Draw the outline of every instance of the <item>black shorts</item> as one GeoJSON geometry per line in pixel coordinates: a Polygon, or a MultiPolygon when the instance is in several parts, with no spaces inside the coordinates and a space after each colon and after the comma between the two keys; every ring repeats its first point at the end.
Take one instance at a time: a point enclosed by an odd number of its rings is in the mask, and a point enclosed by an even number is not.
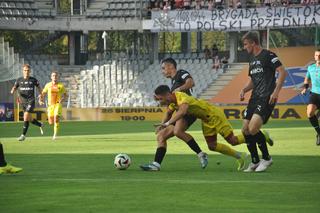
{"type": "Polygon", "coordinates": [[[33,112],[33,111],[35,107],[35,101],[26,101],[28,102],[23,102],[21,103],[23,110],[23,112],[33,112]]]}
{"type": "MultiPolygon", "coordinates": [[[[187,128],[185,129],[187,129],[198,119],[196,117],[188,114],[187,114],[183,116],[183,118],[187,123],[187,128]]],[[[176,123],[172,124],[175,125],[175,124],[176,123]]]]}
{"type": "Polygon", "coordinates": [[[319,110],[320,108],[320,94],[314,93],[310,93],[309,101],[309,105],[310,104],[316,105],[319,110]]]}
{"type": "Polygon", "coordinates": [[[250,99],[247,107],[244,113],[244,119],[249,120],[252,118],[253,114],[257,114],[260,115],[263,121],[263,124],[267,123],[267,122],[271,115],[275,106],[275,104],[269,104],[269,97],[262,99],[250,99]]]}

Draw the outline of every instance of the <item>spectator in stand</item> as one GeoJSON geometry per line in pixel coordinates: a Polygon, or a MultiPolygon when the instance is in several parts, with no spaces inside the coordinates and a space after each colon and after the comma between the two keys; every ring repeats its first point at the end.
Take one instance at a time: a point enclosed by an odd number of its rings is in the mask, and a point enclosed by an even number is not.
{"type": "Polygon", "coordinates": [[[169,0],[165,0],[164,3],[163,10],[166,11],[171,10],[171,6],[169,0]]]}
{"type": "Polygon", "coordinates": [[[213,67],[212,68],[216,70],[216,73],[220,67],[220,60],[218,55],[216,55],[213,62],[213,67]]]}
{"type": "Polygon", "coordinates": [[[217,56],[219,51],[217,45],[215,44],[213,44],[212,49],[212,53],[211,51],[212,55],[213,60],[215,57],[216,56],[217,56]]]}
{"type": "Polygon", "coordinates": [[[221,59],[221,65],[223,72],[224,73],[225,73],[227,68],[229,67],[228,62],[228,58],[229,57],[225,56],[221,59]]]}
{"type": "Polygon", "coordinates": [[[272,0],[265,0],[264,3],[265,6],[270,7],[271,7],[272,0]]]}
{"type": "Polygon", "coordinates": [[[207,60],[211,58],[211,52],[209,48],[208,49],[208,45],[205,45],[205,47],[203,51],[204,52],[204,56],[207,63],[207,60]]]}
{"type": "Polygon", "coordinates": [[[214,7],[214,3],[213,0],[208,0],[207,6],[208,4],[208,10],[212,11],[214,7]]]}
{"type": "Polygon", "coordinates": [[[191,0],[185,0],[183,1],[184,5],[184,9],[188,9],[187,10],[191,9],[191,0]]]}
{"type": "Polygon", "coordinates": [[[235,6],[237,8],[242,8],[241,0],[237,0],[235,6]]]}
{"type": "Polygon", "coordinates": [[[283,6],[289,6],[290,5],[290,1],[288,0],[281,0],[282,7],[283,6]]]}
{"type": "Polygon", "coordinates": [[[184,4],[183,0],[175,0],[175,9],[183,9],[184,5],[184,4]]]}
{"type": "Polygon", "coordinates": [[[201,10],[202,8],[202,4],[203,4],[202,0],[196,0],[196,4],[195,9],[197,10],[201,10]]]}
{"type": "Polygon", "coordinates": [[[218,9],[223,9],[224,7],[223,6],[223,2],[224,4],[223,0],[215,0],[215,8],[218,9]]]}

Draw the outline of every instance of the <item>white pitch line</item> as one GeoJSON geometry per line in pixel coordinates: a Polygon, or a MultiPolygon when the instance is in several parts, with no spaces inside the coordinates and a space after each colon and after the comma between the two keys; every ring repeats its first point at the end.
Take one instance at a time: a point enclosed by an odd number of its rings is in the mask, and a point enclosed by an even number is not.
{"type": "Polygon", "coordinates": [[[78,178],[80,179],[74,178],[49,178],[39,179],[35,178],[31,180],[35,182],[41,181],[58,182],[94,182],[92,183],[98,182],[96,183],[105,182],[145,182],[143,183],[150,182],[150,183],[157,182],[167,183],[188,184],[219,184],[224,183],[249,184],[253,183],[260,184],[299,184],[316,185],[320,185],[320,182],[300,181],[270,181],[248,180],[186,180],[180,179],[182,180],[174,179],[114,179],[92,178],[78,178]]]}

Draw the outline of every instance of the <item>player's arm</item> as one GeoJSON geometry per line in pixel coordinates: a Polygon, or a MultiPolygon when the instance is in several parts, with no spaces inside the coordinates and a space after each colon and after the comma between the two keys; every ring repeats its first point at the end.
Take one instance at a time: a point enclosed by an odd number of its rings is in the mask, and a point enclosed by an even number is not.
{"type": "Polygon", "coordinates": [[[185,103],[184,103],[180,105],[179,104],[179,108],[175,115],[165,123],[162,125],[167,126],[168,126],[174,123],[180,119],[183,118],[184,115],[186,115],[189,107],[189,104],[185,103]]]}
{"type": "Polygon", "coordinates": [[[247,92],[252,90],[253,88],[253,83],[251,78],[250,77],[247,83],[244,88],[240,91],[240,101],[243,101],[245,98],[245,93],[247,93],[247,92]]]}
{"type": "Polygon", "coordinates": [[[181,86],[175,89],[175,91],[184,92],[190,89],[195,85],[193,80],[190,76],[188,79],[186,79],[185,83],[181,86]]]}
{"type": "Polygon", "coordinates": [[[13,94],[14,94],[19,86],[19,84],[17,80],[14,84],[14,85],[11,90],[10,93],[13,94]]]}
{"type": "Polygon", "coordinates": [[[168,108],[167,111],[164,116],[161,123],[157,124],[154,124],[154,127],[156,127],[155,132],[156,134],[161,130],[167,127],[163,125],[165,123],[170,120],[170,119],[172,116],[174,112],[174,111],[168,108]]]}
{"type": "Polygon", "coordinates": [[[301,94],[304,94],[302,95],[306,94],[307,91],[310,86],[311,81],[309,77],[308,78],[308,74],[307,74],[304,80],[303,91],[302,89],[301,94]]]}
{"type": "Polygon", "coordinates": [[[61,103],[66,100],[67,100],[67,96],[68,97],[66,92],[65,91],[62,95],[60,100],[59,103],[61,103]]]}
{"type": "Polygon", "coordinates": [[[276,71],[279,73],[278,78],[276,84],[275,90],[273,92],[270,97],[269,103],[272,104],[276,103],[278,98],[279,94],[284,82],[287,75],[287,73],[284,67],[282,65],[278,67],[277,66],[276,71]]]}
{"type": "Polygon", "coordinates": [[[46,84],[43,90],[42,90],[39,96],[39,104],[42,105],[44,104],[44,98],[47,92],[48,92],[48,88],[46,84]]]}

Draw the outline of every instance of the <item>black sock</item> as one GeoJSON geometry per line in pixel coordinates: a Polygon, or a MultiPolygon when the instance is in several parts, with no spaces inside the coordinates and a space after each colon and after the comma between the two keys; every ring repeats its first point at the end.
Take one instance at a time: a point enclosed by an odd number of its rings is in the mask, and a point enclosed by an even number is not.
{"type": "Polygon", "coordinates": [[[30,122],[33,124],[39,127],[43,126],[42,125],[38,120],[34,119],[30,122]]]}
{"type": "Polygon", "coordinates": [[[253,136],[251,135],[245,135],[246,143],[247,143],[247,147],[251,155],[252,163],[256,164],[257,163],[260,161],[259,158],[258,152],[257,150],[256,143],[253,136]]]}
{"type": "Polygon", "coordinates": [[[164,157],[166,153],[166,148],[164,147],[158,147],[156,151],[156,152],[155,156],[154,161],[160,164],[161,164],[164,157]]]}
{"type": "Polygon", "coordinates": [[[29,121],[24,121],[23,129],[23,133],[21,134],[26,135],[27,132],[29,127],[29,121]]]}
{"type": "Polygon", "coordinates": [[[254,134],[254,137],[256,140],[258,144],[259,148],[262,153],[262,158],[265,160],[270,160],[270,157],[266,143],[266,139],[264,135],[260,130],[255,136],[254,134]]]}
{"type": "Polygon", "coordinates": [[[6,161],[5,160],[3,148],[2,144],[0,142],[0,167],[3,167],[7,165],[6,161]]]}
{"type": "Polygon", "coordinates": [[[192,150],[198,154],[203,151],[201,149],[200,147],[199,147],[196,141],[192,138],[192,139],[187,142],[187,144],[192,150]]]}
{"type": "Polygon", "coordinates": [[[320,129],[318,120],[316,116],[315,115],[311,117],[309,117],[309,120],[311,124],[314,128],[319,136],[320,134],[320,129]]]}

